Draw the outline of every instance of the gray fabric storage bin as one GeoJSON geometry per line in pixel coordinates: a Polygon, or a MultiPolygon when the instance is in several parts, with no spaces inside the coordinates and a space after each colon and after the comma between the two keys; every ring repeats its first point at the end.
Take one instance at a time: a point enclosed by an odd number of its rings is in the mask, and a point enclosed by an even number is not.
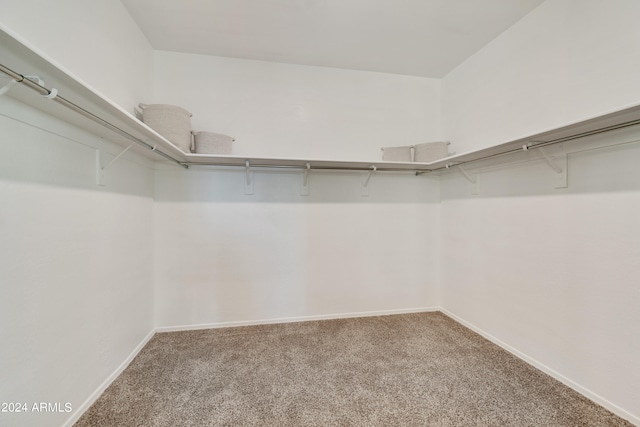
{"type": "Polygon", "coordinates": [[[448,149],[449,141],[438,141],[436,142],[431,142],[419,144],[414,145],[414,161],[419,162],[426,163],[435,161],[443,158],[448,157],[448,149]]]}
{"type": "Polygon", "coordinates": [[[184,109],[178,106],[161,104],[139,104],[143,122],[178,147],[178,148],[187,153],[191,152],[192,139],[191,128],[191,113],[184,109]]]}
{"type": "Polygon", "coordinates": [[[215,154],[220,155],[231,154],[232,150],[232,142],[236,140],[230,136],[222,134],[211,132],[199,131],[201,132],[193,132],[194,136],[195,150],[195,154],[215,154]]]}
{"type": "Polygon", "coordinates": [[[381,148],[382,152],[382,161],[407,162],[411,162],[412,158],[411,154],[412,146],[399,146],[397,147],[385,147],[381,148]]]}

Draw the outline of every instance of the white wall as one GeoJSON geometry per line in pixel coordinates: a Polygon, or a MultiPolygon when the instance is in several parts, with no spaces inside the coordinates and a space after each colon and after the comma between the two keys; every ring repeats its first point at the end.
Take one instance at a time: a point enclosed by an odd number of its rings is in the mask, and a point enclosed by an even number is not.
{"type": "MultiPolygon", "coordinates": [[[[149,163],[129,153],[110,168],[106,188],[95,188],[95,151],[87,146],[97,146],[99,139],[25,107],[5,96],[0,101],[0,286],[2,293],[0,300],[0,402],[27,402],[30,408],[35,402],[71,403],[73,413],[0,414],[0,424],[16,426],[59,425],[82,409],[82,405],[121,365],[153,328],[151,220],[153,213],[153,170],[149,163]]],[[[54,2],[4,0],[0,18],[1,26],[68,71],[129,110],[151,92],[152,50],[119,1],[93,1],[67,0],[54,2]]],[[[114,154],[119,151],[105,142],[106,149],[114,154]]]]}
{"type": "MultiPolygon", "coordinates": [[[[469,183],[459,175],[448,175],[442,179],[442,249],[443,271],[441,304],[446,310],[566,378],[570,384],[610,409],[621,408],[620,414],[640,423],[640,367],[640,339],[637,328],[640,323],[640,244],[640,228],[636,225],[640,206],[640,174],[637,167],[640,151],[639,143],[627,147],[569,155],[569,189],[553,190],[553,171],[545,163],[539,162],[508,168],[469,170],[473,174],[479,173],[482,194],[472,197],[469,183]]],[[[633,135],[606,139],[606,143],[627,140],[640,141],[640,131],[633,135]]]]}
{"type": "MultiPolygon", "coordinates": [[[[185,170],[169,169],[156,172],[155,243],[156,322],[159,327],[166,327],[340,315],[438,306],[438,182],[425,177],[379,174],[372,179],[371,197],[361,197],[363,174],[312,173],[310,196],[300,196],[301,173],[256,172],[254,196],[243,195],[244,171],[185,170]]],[[[440,138],[439,80],[394,75],[165,52],[155,52],[155,102],[181,105],[193,113],[193,129],[221,132],[235,136],[234,155],[380,160],[380,146],[409,144],[440,138]]]]}
{"type": "Polygon", "coordinates": [[[640,101],[640,31],[636,18],[640,15],[640,2],[633,0],[547,0],[516,24],[451,72],[442,80],[443,102],[443,135],[452,142],[452,149],[459,153],[522,137],[614,110],[640,101]]]}
{"type": "Polygon", "coordinates": [[[256,172],[254,178],[254,195],[244,195],[244,171],[196,169],[187,171],[170,168],[156,171],[155,242],[156,325],[166,327],[303,318],[431,307],[438,306],[438,229],[439,225],[438,184],[433,178],[398,175],[379,174],[370,179],[370,197],[361,197],[362,173],[310,173],[310,196],[300,196],[301,173],[256,172]]]}
{"type": "MultiPolygon", "coordinates": [[[[95,187],[95,149],[101,141],[95,137],[29,108],[7,97],[0,99],[0,286],[2,296],[0,303],[0,402],[28,402],[29,414],[0,413],[0,424],[16,426],[61,425],[70,413],[32,413],[32,405],[38,402],[71,403],[73,411],[78,411],[87,398],[118,368],[153,328],[152,281],[152,258],[153,174],[152,166],[132,154],[120,159],[109,170],[105,187],[95,187]]],[[[119,152],[105,141],[106,162],[119,152]]]]}
{"type": "MultiPolygon", "coordinates": [[[[553,190],[553,173],[542,161],[501,168],[469,167],[471,174],[479,174],[481,195],[472,197],[469,183],[459,175],[448,175],[442,179],[442,306],[451,313],[514,349],[597,401],[640,425],[640,368],[640,343],[636,325],[640,324],[640,292],[637,284],[640,273],[637,218],[640,207],[638,163],[640,156],[638,145],[569,155],[569,189],[553,190]]],[[[619,0],[614,2],[549,0],[443,79],[445,136],[459,152],[511,139],[640,101],[639,62],[640,32],[633,18],[640,13],[640,2],[619,0]]],[[[583,140],[564,149],[640,139],[637,129],[583,140]]]]}
{"type": "Polygon", "coordinates": [[[153,60],[151,47],[120,1],[108,0],[60,0],[52,1],[30,0],[3,0],[1,6],[0,25],[45,56],[64,69],[111,99],[129,111],[142,100],[150,96],[152,89],[153,60]]]}
{"type": "Polygon", "coordinates": [[[234,154],[258,156],[369,160],[381,160],[380,146],[406,145],[440,139],[440,80],[369,72],[294,65],[158,51],[155,55],[155,102],[181,105],[193,114],[192,122],[194,129],[225,133],[235,137],[234,154]]]}

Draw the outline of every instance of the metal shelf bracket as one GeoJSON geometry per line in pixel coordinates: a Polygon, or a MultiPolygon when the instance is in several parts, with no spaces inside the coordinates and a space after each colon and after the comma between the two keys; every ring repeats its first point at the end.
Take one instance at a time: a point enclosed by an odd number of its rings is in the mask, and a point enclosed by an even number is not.
{"type": "Polygon", "coordinates": [[[467,171],[466,171],[462,165],[455,165],[451,163],[448,164],[444,166],[448,169],[452,167],[452,166],[456,166],[465,179],[471,184],[472,184],[472,195],[476,195],[479,194],[479,175],[474,176],[476,177],[471,177],[467,171]]]}
{"type": "MultiPolygon", "coordinates": [[[[16,83],[20,83],[27,79],[41,86],[44,86],[44,81],[40,77],[36,76],[24,76],[20,75],[20,80],[13,78],[0,88],[0,96],[6,94],[16,83]]],[[[47,95],[42,95],[46,98],[54,99],[58,92],[54,87],[47,95]]]]}
{"type": "Polygon", "coordinates": [[[102,166],[102,153],[100,148],[96,148],[96,185],[100,186],[104,186],[104,172],[110,167],[134,145],[132,144],[125,148],[108,163],[104,166],[102,166]]]}
{"type": "Polygon", "coordinates": [[[305,163],[305,168],[303,172],[302,177],[301,195],[304,196],[308,196],[309,194],[309,186],[308,175],[311,168],[311,167],[310,163],[305,163]]]}
{"type": "Polygon", "coordinates": [[[254,193],[252,175],[253,177],[253,173],[251,170],[250,166],[250,162],[248,159],[245,163],[245,183],[244,194],[247,195],[253,195],[254,193]]]}
{"type": "MultiPolygon", "coordinates": [[[[472,184],[476,184],[477,180],[477,176],[476,178],[472,178],[463,167],[462,165],[457,165],[457,167],[463,176],[472,184]]],[[[450,169],[454,165],[450,163],[445,165],[445,169],[450,169]]]]}
{"type": "Polygon", "coordinates": [[[377,166],[373,165],[371,165],[369,171],[366,176],[362,186],[362,196],[364,197],[368,197],[369,195],[369,183],[372,176],[377,170],[377,166]]]}
{"type": "Polygon", "coordinates": [[[1,96],[8,92],[11,88],[13,86],[19,82],[15,79],[12,79],[9,81],[4,85],[0,88],[0,96],[1,96]]]}
{"type": "Polygon", "coordinates": [[[544,148],[538,148],[539,151],[545,161],[552,170],[558,174],[562,174],[563,172],[563,168],[559,166],[547,155],[543,149],[544,148]]]}
{"type": "MultiPolygon", "coordinates": [[[[544,151],[542,147],[537,148],[546,164],[557,174],[555,178],[554,188],[568,188],[568,180],[567,176],[568,166],[567,154],[562,154],[558,156],[555,156],[555,160],[551,157],[544,151]]],[[[524,151],[528,151],[531,146],[531,142],[522,146],[524,151]]]]}
{"type": "Polygon", "coordinates": [[[464,166],[460,165],[458,167],[459,170],[462,174],[470,183],[475,185],[477,182],[477,176],[476,178],[472,178],[463,167],[464,166]]]}
{"type": "Polygon", "coordinates": [[[555,157],[553,160],[542,148],[538,148],[539,151],[543,159],[552,170],[557,174],[555,178],[554,188],[568,188],[568,159],[566,153],[555,157]]]}

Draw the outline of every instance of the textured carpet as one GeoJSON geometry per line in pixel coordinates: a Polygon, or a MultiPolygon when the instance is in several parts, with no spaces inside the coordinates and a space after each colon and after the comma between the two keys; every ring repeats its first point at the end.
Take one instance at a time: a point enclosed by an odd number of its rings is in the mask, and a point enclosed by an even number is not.
{"type": "Polygon", "coordinates": [[[75,425],[82,426],[491,426],[632,426],[625,421],[440,313],[413,314],[202,330],[156,334],[132,362],[75,425]]]}

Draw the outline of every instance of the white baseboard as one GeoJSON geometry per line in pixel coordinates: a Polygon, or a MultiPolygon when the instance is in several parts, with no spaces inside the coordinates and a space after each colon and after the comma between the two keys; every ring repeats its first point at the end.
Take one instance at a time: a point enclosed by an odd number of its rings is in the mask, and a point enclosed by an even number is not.
{"type": "Polygon", "coordinates": [[[640,426],[640,417],[634,415],[621,408],[586,388],[578,384],[533,358],[523,353],[488,333],[454,314],[443,308],[438,310],[452,319],[477,333],[515,356],[547,374],[571,388],[599,405],[604,407],[618,416],[627,420],[637,426],[640,426]]]}
{"type": "Polygon", "coordinates": [[[310,321],[346,318],[367,317],[401,314],[439,311],[440,307],[419,307],[417,308],[387,310],[360,312],[344,313],[321,315],[281,318],[254,320],[222,322],[215,323],[157,327],[155,332],[171,332],[191,330],[208,329],[269,324],[301,322],[310,321]]]}
{"type": "Polygon", "coordinates": [[[129,355],[118,367],[90,396],[84,403],[74,410],[70,417],[63,425],[63,427],[70,427],[79,420],[79,419],[84,413],[100,396],[111,384],[126,368],[155,334],[157,332],[153,329],[134,349],[129,355]]]}

